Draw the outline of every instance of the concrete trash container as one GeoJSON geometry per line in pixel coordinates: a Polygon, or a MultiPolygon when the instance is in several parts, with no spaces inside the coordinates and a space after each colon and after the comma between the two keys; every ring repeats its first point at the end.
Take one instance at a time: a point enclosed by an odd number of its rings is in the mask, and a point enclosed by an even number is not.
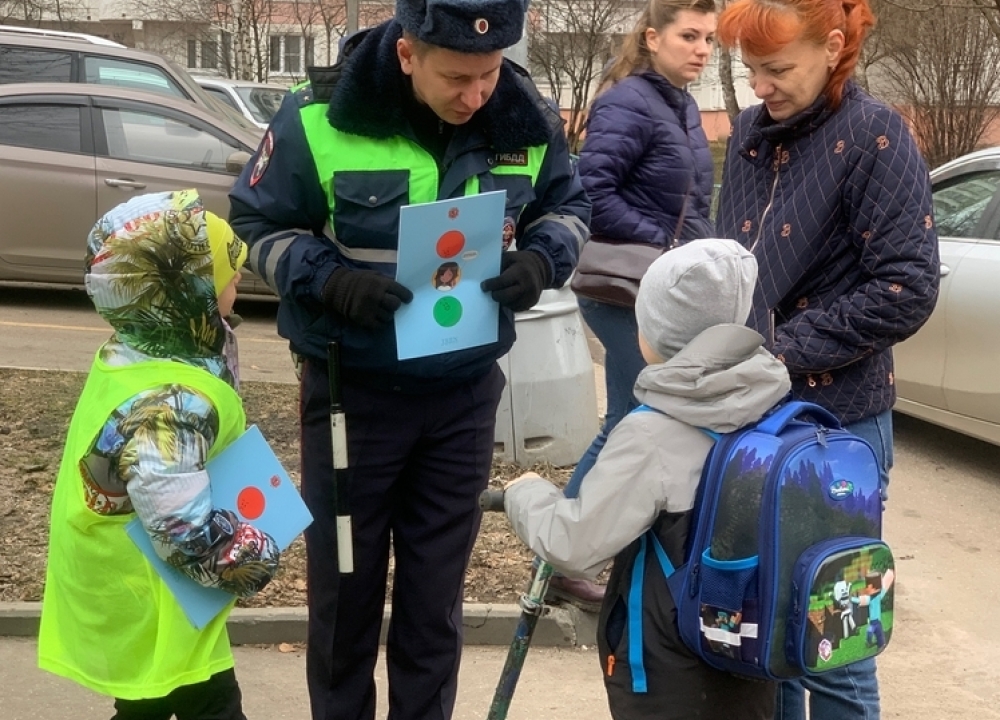
{"type": "Polygon", "coordinates": [[[592,441],[598,430],[598,412],[593,363],[575,296],[567,285],[560,289],[543,291],[539,303],[529,310],[516,315],[517,340],[509,353],[498,361],[508,380],[498,408],[494,455],[499,459],[525,466],[538,462],[548,462],[556,466],[574,465],[592,441]]]}

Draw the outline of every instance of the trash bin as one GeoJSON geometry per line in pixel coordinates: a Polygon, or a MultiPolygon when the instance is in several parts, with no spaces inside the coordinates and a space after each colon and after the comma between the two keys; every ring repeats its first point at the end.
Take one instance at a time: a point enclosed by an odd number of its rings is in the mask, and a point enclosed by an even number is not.
{"type": "Polygon", "coordinates": [[[567,284],[561,289],[544,291],[538,303],[530,310],[516,314],[517,340],[509,353],[498,361],[508,380],[496,416],[495,455],[498,459],[526,466],[538,462],[548,462],[557,467],[576,463],[598,431],[598,413],[593,362],[575,296],[567,284]]]}

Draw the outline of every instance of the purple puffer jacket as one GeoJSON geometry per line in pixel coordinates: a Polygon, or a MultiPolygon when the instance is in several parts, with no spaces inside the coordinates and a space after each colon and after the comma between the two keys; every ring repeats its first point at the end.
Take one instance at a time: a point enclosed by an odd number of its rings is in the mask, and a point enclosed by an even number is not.
{"type": "Polygon", "coordinates": [[[604,92],[595,100],[588,118],[586,139],[580,155],[579,170],[582,182],[592,203],[591,232],[617,239],[666,246],[674,237],[676,226],[687,194],[682,235],[685,239],[714,236],[709,217],[709,209],[713,185],[713,163],[697,105],[689,93],[674,86],[656,72],[647,71],[623,79],[604,92]]]}
{"type": "Polygon", "coordinates": [[[759,280],[749,324],[770,340],[773,331],[772,351],[788,366],[794,397],[827,407],[845,423],[870,417],[892,407],[895,397],[891,346],[911,336],[930,316],[937,298],[940,270],[927,167],[902,117],[849,82],[839,109],[831,110],[824,98],[786,122],[774,123],[761,106],[749,108],[738,117],[727,150],[717,221],[718,237],[733,238],[753,250],[759,265],[759,280]]]}

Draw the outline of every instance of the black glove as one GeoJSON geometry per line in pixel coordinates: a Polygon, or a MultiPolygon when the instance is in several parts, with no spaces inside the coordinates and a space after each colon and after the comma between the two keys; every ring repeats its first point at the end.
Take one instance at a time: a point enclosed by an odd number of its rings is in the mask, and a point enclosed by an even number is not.
{"type": "Polygon", "coordinates": [[[481,287],[484,292],[489,292],[494,300],[516,312],[527,310],[537,303],[543,290],[549,283],[549,267],[547,261],[538,252],[525,250],[502,252],[500,275],[482,282],[481,287]]]}
{"type": "Polygon", "coordinates": [[[414,298],[411,291],[391,278],[371,270],[349,270],[345,268],[338,268],[333,272],[322,291],[323,302],[328,311],[341,315],[349,321],[367,329],[375,330],[389,323],[402,303],[408,303],[414,298]]]}

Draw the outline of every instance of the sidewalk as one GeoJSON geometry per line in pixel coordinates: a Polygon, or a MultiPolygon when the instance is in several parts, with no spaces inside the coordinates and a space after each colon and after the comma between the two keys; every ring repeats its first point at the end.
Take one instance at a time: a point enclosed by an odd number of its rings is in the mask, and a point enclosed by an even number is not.
{"type": "MultiPolygon", "coordinates": [[[[231,612],[227,623],[231,640],[234,645],[255,645],[305,642],[307,638],[307,612],[305,607],[280,607],[261,609],[236,608],[231,612]]],[[[532,639],[532,647],[587,648],[596,644],[597,614],[583,612],[572,606],[548,607],[538,620],[532,639]]],[[[466,646],[509,646],[520,617],[520,608],[512,604],[484,604],[466,603],[463,609],[463,638],[466,646]]],[[[0,602],[0,637],[13,637],[32,638],[37,636],[41,605],[37,602],[0,602]]],[[[389,609],[386,605],[383,617],[381,641],[384,645],[390,617],[389,609]]]]}
{"type": "MultiPolygon", "coordinates": [[[[509,712],[510,720],[610,720],[595,649],[532,648],[529,654],[509,712]]],[[[38,670],[36,666],[36,641],[30,638],[0,637],[0,716],[5,720],[108,720],[113,714],[112,701],[84,690],[71,682],[38,670]]],[[[237,674],[244,696],[244,710],[249,720],[307,720],[309,713],[305,679],[305,657],[302,648],[284,654],[273,647],[241,647],[234,648],[237,674]]],[[[485,720],[507,651],[500,647],[465,647],[454,720],[485,720]]],[[[386,678],[383,651],[376,672],[378,691],[377,718],[384,718],[386,711],[386,678]]]]}
{"type": "MultiPolygon", "coordinates": [[[[571,717],[581,720],[609,720],[595,647],[596,615],[568,608],[551,608],[539,619],[509,717],[543,720],[571,717]]],[[[228,622],[249,720],[305,720],[309,717],[303,644],[306,637],[306,608],[236,609],[228,622]],[[295,643],[293,652],[280,652],[279,645],[295,643]]],[[[0,603],[0,720],[106,720],[113,714],[111,701],[84,690],[71,682],[38,670],[36,656],[40,603],[0,603]]],[[[521,612],[516,605],[466,604],[463,621],[465,645],[455,720],[485,719],[521,612]]],[[[386,717],[386,680],[383,651],[376,673],[379,695],[379,717],[386,717]]],[[[383,622],[383,643],[388,624],[388,607],[383,622]]]]}

